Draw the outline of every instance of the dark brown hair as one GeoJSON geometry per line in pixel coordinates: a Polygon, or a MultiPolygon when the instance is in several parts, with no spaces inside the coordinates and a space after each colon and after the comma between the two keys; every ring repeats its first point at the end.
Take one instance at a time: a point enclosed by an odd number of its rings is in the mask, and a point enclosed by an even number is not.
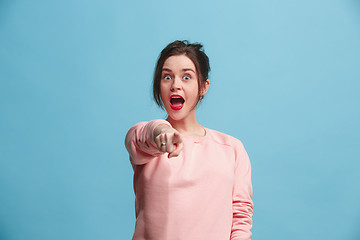
{"type": "Polygon", "coordinates": [[[158,59],[155,70],[154,74],[153,83],[153,94],[156,104],[162,108],[164,108],[160,95],[160,85],[162,72],[162,68],[166,59],[172,56],[180,55],[184,55],[190,58],[194,64],[196,68],[199,88],[198,91],[199,99],[200,101],[200,90],[201,88],[208,78],[208,74],[210,70],[209,58],[205,53],[203,49],[203,45],[198,43],[190,43],[186,40],[182,41],[177,40],[167,45],[162,51],[158,59]]]}

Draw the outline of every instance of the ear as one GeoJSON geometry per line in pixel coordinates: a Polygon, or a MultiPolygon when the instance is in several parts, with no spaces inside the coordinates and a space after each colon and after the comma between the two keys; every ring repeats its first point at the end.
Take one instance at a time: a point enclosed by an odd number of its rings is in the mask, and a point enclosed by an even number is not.
{"type": "Polygon", "coordinates": [[[209,84],[210,84],[209,80],[207,79],[203,85],[201,91],[201,96],[205,95],[207,92],[209,88],[209,84]]]}

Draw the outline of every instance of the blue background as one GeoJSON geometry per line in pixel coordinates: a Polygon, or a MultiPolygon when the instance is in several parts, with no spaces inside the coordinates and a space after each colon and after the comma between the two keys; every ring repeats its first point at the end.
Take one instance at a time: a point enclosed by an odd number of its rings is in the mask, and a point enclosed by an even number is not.
{"type": "Polygon", "coordinates": [[[360,2],[355,0],[199,1],[87,1],[83,0],[45,1],[0,0],[0,240],[97,239],[131,239],[134,227],[134,196],[132,186],[132,170],[123,142],[127,130],[136,122],[164,117],[166,113],[156,107],[151,95],[152,74],[158,54],[170,42],[177,39],[202,42],[211,61],[210,88],[205,100],[198,109],[198,120],[204,126],[224,132],[239,138],[244,144],[252,162],[255,211],[254,216],[253,239],[295,240],[299,239],[360,240],[360,106],[360,2]]]}

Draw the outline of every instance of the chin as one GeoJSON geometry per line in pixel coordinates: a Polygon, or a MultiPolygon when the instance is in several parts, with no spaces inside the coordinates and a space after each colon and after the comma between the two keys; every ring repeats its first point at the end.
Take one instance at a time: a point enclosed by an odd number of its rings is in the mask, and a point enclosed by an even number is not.
{"type": "Polygon", "coordinates": [[[165,109],[167,113],[168,117],[169,118],[173,120],[176,120],[177,121],[182,119],[185,118],[185,114],[178,111],[175,111],[170,108],[171,109],[165,109]]]}
{"type": "Polygon", "coordinates": [[[185,119],[189,117],[192,113],[193,112],[186,111],[184,108],[184,111],[178,111],[174,112],[173,110],[167,111],[168,117],[170,119],[176,121],[180,121],[185,119]]]}
{"type": "Polygon", "coordinates": [[[173,120],[177,121],[181,120],[185,118],[184,114],[174,113],[176,114],[172,113],[169,113],[168,111],[168,118],[172,119],[173,120]]]}

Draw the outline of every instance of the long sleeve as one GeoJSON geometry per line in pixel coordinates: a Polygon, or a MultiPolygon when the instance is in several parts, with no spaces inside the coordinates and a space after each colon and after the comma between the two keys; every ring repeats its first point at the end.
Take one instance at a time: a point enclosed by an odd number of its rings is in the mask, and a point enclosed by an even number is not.
{"type": "Polygon", "coordinates": [[[126,148],[129,153],[131,163],[135,165],[139,165],[144,164],[151,160],[153,156],[157,156],[163,153],[158,150],[155,143],[153,139],[153,132],[156,127],[161,124],[165,124],[171,126],[169,122],[165,120],[157,119],[159,120],[154,120],[147,122],[140,122],[131,127],[128,132],[125,139],[125,144],[126,148]]]}
{"type": "Polygon", "coordinates": [[[231,240],[250,240],[252,236],[251,230],[252,226],[253,205],[252,198],[251,170],[251,167],[249,158],[242,143],[239,140],[236,146],[236,151],[235,180],[233,188],[233,219],[231,235],[231,240]]]}

